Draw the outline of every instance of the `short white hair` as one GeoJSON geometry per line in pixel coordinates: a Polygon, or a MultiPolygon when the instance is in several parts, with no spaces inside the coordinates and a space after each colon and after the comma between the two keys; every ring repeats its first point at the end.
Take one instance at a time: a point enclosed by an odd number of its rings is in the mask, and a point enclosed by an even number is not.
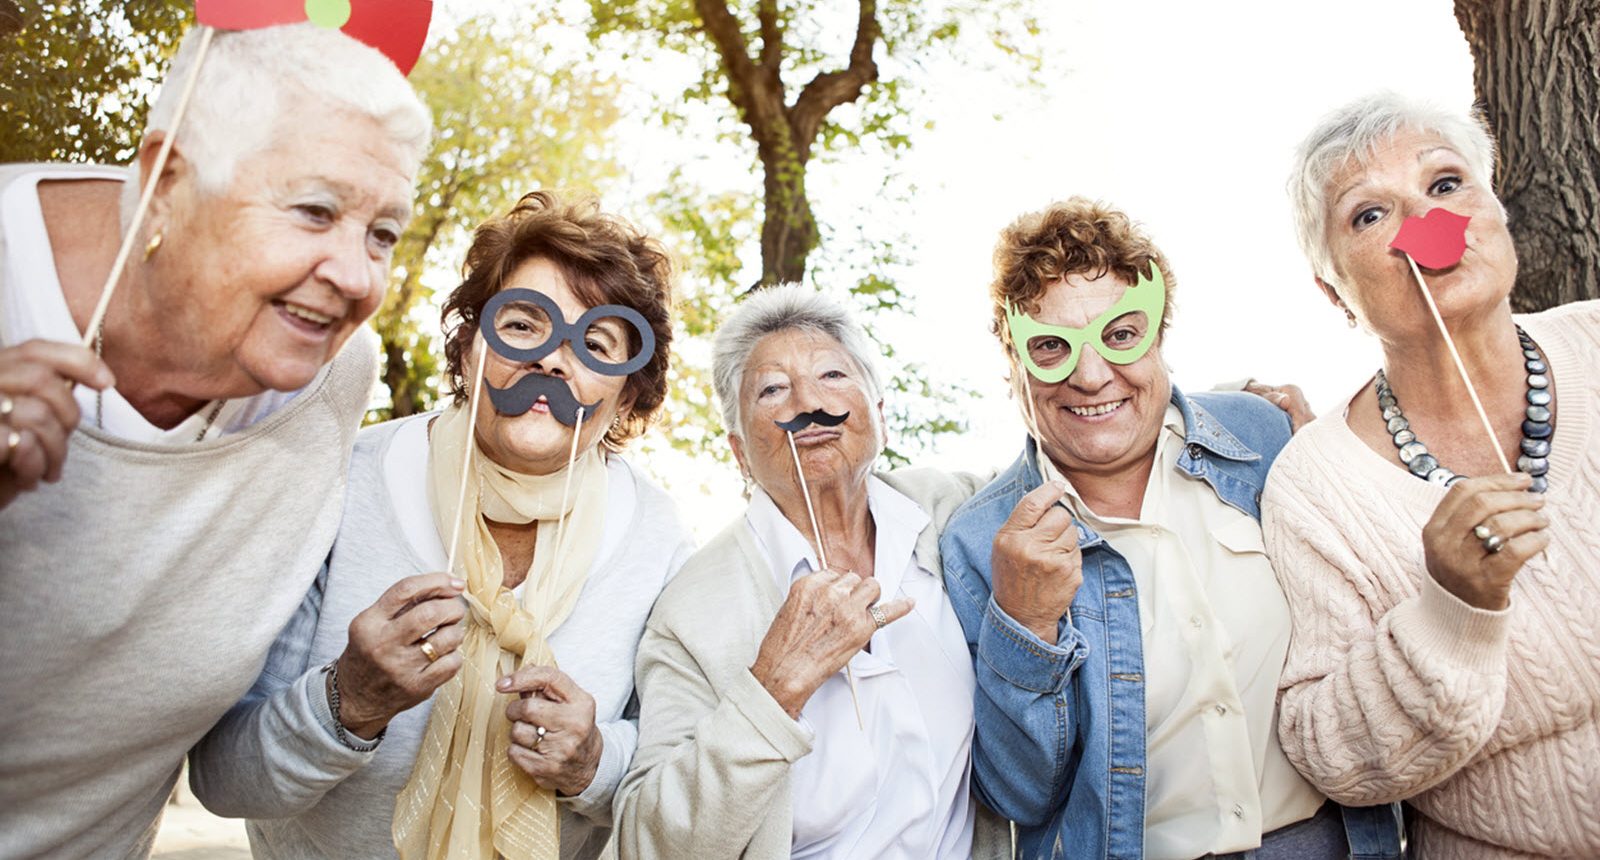
{"type": "Polygon", "coordinates": [[[1487,187],[1492,187],[1496,145],[1480,112],[1464,113],[1428,102],[1409,99],[1389,91],[1360,98],[1325,116],[1299,146],[1288,186],[1298,239],[1314,273],[1328,283],[1335,284],[1334,269],[1327,239],[1327,183],[1352,160],[1365,166],[1378,147],[1405,129],[1436,134],[1465,159],[1472,178],[1487,187]]]}
{"type": "MultiPolygon", "coordinates": [[[[426,155],[432,132],[432,117],[397,67],[383,53],[341,32],[307,22],[241,31],[217,31],[211,43],[175,143],[182,148],[203,189],[216,193],[231,184],[238,161],[272,145],[284,107],[309,96],[378,120],[396,144],[411,152],[417,165],[426,155]]],[[[203,28],[194,26],[184,38],[148,115],[145,134],[168,130],[196,58],[203,28]]],[[[134,159],[123,199],[124,221],[129,219],[140,193],[140,162],[134,159]]]]}
{"type": "Polygon", "coordinates": [[[877,350],[872,341],[845,306],[830,296],[798,284],[790,283],[760,289],[745,299],[719,327],[715,335],[713,350],[713,382],[726,429],[730,434],[742,433],[739,394],[747,362],[760,341],[769,335],[788,330],[809,330],[825,334],[839,343],[861,369],[873,405],[882,400],[882,385],[876,363],[877,350]]]}

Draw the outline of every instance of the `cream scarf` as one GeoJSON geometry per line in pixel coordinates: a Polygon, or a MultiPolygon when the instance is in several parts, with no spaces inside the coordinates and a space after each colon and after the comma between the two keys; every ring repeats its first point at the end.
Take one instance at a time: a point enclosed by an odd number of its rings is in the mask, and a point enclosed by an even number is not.
{"type": "Polygon", "coordinates": [[[434,694],[431,715],[410,778],[397,797],[393,827],[394,841],[401,860],[553,860],[559,856],[559,828],[554,792],[541,788],[508,758],[511,724],[504,712],[513,696],[494,691],[495,681],[523,665],[555,665],[547,638],[568,617],[585,583],[602,531],[607,479],[601,454],[591,447],[573,463],[567,511],[560,510],[567,469],[543,477],[511,472],[488,460],[474,444],[464,510],[455,511],[469,417],[465,408],[453,407],[436,419],[430,434],[429,496],[439,534],[447,542],[459,516],[462,520],[456,572],[468,583],[465,598],[470,607],[461,653],[464,659],[461,671],[434,694]],[[512,591],[503,587],[504,570],[501,556],[484,519],[507,523],[537,522],[536,549],[520,607],[512,591]],[[562,551],[557,545],[558,520],[567,513],[562,551]],[[567,556],[557,570],[557,554],[567,556]]]}

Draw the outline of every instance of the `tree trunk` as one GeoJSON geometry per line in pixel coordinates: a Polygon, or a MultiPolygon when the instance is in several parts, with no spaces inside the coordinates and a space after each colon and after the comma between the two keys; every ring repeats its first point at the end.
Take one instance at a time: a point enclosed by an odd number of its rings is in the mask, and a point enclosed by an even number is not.
{"type": "Polygon", "coordinates": [[[410,372],[405,350],[402,345],[385,339],[383,346],[385,357],[383,379],[391,394],[391,410],[389,418],[398,418],[416,414],[426,407],[422,400],[415,378],[410,372]]]}
{"type": "Polygon", "coordinates": [[[14,0],[0,0],[0,38],[9,38],[21,32],[23,25],[22,15],[14,0]]]}
{"type": "Polygon", "coordinates": [[[805,180],[806,176],[805,163],[792,154],[792,149],[775,152],[776,147],[758,147],[764,173],[764,215],[761,238],[762,276],[757,288],[783,283],[802,281],[805,275],[808,255],[819,244],[819,231],[806,193],[805,180]]]}
{"type": "Polygon", "coordinates": [[[1475,89],[1498,139],[1500,160],[1496,189],[1506,208],[1519,261],[1518,285],[1511,299],[1517,311],[1532,311],[1582,299],[1600,297],[1600,0],[1455,0],[1455,14],[1475,59],[1475,89]]]}

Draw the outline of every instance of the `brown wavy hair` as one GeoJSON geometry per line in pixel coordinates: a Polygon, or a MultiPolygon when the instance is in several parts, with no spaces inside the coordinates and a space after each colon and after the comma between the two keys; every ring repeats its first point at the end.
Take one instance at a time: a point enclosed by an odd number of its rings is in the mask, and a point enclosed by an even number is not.
{"type": "Polygon", "coordinates": [[[1133,285],[1141,274],[1150,275],[1149,264],[1159,265],[1165,279],[1166,291],[1161,329],[1163,336],[1172,318],[1176,278],[1163,254],[1145,233],[1122,212],[1105,204],[1076,196],[1039,211],[1020,216],[1002,231],[993,256],[994,278],[990,287],[994,317],[991,330],[1007,348],[1012,347],[1005,311],[1008,302],[1026,312],[1035,314],[1046,288],[1067,275],[1082,274],[1092,279],[1111,273],[1133,285]]]}
{"type": "MultiPolygon", "coordinates": [[[[525,261],[543,257],[556,265],[575,294],[589,306],[620,304],[638,311],[648,322],[655,336],[655,353],[646,365],[629,376],[622,393],[634,402],[629,416],[607,430],[602,442],[614,451],[645,431],[666,397],[672,336],[672,262],[664,246],[621,218],[601,212],[597,199],[586,196],[568,198],[544,189],[524,195],[510,212],[482,223],[476,230],[464,264],[462,281],[449,295],[442,312],[447,370],[455,404],[464,404],[468,398],[467,364],[483,307],[525,261]]],[[[641,339],[630,329],[630,345],[638,350],[641,339]]]]}

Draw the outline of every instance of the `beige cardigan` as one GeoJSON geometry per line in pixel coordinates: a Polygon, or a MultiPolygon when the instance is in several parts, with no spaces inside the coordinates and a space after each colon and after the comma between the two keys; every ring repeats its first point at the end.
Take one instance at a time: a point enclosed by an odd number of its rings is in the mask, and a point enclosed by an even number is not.
{"type": "MultiPolygon", "coordinates": [[[[638,749],[615,798],[616,848],[621,858],[789,858],[792,830],[789,766],[811,750],[806,734],[748,671],[783,600],[765,559],[754,544],[742,516],[689,559],[658,600],[640,644],[636,678],[641,706],[638,749]]],[[[914,557],[929,570],[941,571],[937,537],[951,514],[982,483],[977,477],[924,470],[906,470],[877,476],[927,510],[931,521],[919,536],[914,557]]],[[[972,856],[992,860],[1012,857],[1010,826],[975,800],[978,811],[972,856]]]]}

